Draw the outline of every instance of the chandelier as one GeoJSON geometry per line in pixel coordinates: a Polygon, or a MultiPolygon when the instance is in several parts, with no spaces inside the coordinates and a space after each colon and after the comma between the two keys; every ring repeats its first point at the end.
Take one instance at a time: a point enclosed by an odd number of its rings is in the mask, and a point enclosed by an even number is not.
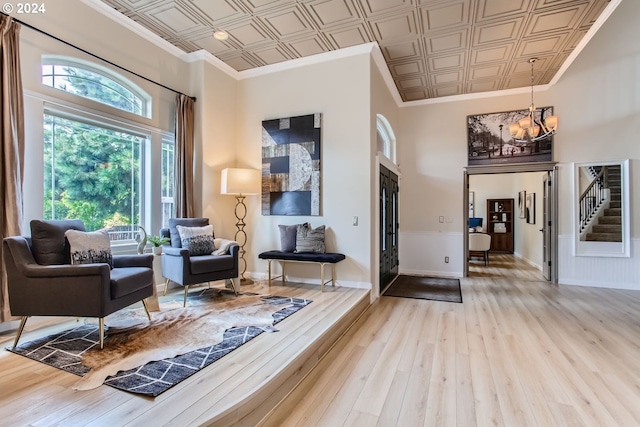
{"type": "Polygon", "coordinates": [[[541,140],[555,134],[558,124],[558,117],[554,115],[544,119],[540,115],[540,120],[536,120],[534,114],[536,110],[533,99],[534,76],[533,71],[533,65],[537,60],[537,58],[532,58],[527,61],[531,64],[531,104],[529,107],[529,114],[515,123],[509,124],[509,130],[512,137],[518,142],[533,142],[541,140]]]}

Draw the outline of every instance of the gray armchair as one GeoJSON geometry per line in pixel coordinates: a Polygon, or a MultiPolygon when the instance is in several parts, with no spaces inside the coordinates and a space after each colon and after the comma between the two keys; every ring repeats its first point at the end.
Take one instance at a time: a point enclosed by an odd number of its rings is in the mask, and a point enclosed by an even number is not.
{"type": "Polygon", "coordinates": [[[95,317],[99,319],[99,332],[100,348],[104,348],[104,317],[141,300],[150,320],[150,315],[144,299],[153,295],[153,255],[127,255],[113,256],[113,270],[108,263],[80,264],[71,265],[68,244],[65,240],[64,232],[69,229],[84,230],[84,226],[80,220],[65,220],[61,221],[32,221],[32,238],[17,236],[3,239],[3,257],[8,279],[8,291],[11,314],[22,317],[13,346],[17,345],[29,316],[54,316],[95,317]]]}
{"type": "Polygon", "coordinates": [[[209,218],[170,218],[169,223],[169,228],[160,229],[160,236],[170,238],[171,244],[163,246],[162,265],[162,273],[165,278],[165,295],[169,284],[170,280],[184,287],[184,306],[186,306],[189,286],[211,281],[224,280],[230,283],[236,295],[239,291],[238,270],[239,244],[232,244],[225,255],[202,255],[194,256],[190,255],[189,250],[182,247],[180,237],[176,226],[199,227],[209,225],[209,218]]]}

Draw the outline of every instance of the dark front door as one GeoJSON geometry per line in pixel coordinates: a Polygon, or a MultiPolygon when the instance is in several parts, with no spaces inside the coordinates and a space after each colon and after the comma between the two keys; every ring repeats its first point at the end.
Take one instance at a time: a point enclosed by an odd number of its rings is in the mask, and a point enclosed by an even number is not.
{"type": "Polygon", "coordinates": [[[380,269],[380,291],[382,292],[386,287],[398,274],[398,267],[399,263],[398,256],[398,194],[399,190],[398,183],[398,176],[385,167],[380,164],[380,269]]]}

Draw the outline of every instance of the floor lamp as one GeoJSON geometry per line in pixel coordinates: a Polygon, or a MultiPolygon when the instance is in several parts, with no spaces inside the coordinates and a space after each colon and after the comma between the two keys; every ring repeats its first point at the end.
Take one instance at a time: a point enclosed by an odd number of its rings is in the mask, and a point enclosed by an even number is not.
{"type": "Polygon", "coordinates": [[[261,172],[257,169],[227,168],[221,172],[221,194],[228,195],[234,195],[236,198],[235,215],[237,219],[236,225],[237,229],[234,239],[240,246],[239,254],[240,270],[240,281],[241,285],[253,283],[253,281],[244,277],[246,270],[245,249],[244,249],[247,239],[247,235],[244,229],[246,225],[244,221],[247,213],[247,209],[244,202],[245,196],[259,194],[261,187],[261,172]]]}

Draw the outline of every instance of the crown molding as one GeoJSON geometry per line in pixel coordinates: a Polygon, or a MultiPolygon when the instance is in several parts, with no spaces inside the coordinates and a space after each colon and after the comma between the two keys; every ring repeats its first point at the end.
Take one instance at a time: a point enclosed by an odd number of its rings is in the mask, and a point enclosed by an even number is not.
{"type": "Polygon", "coordinates": [[[593,24],[564,62],[558,71],[550,81],[549,85],[555,85],[562,76],[577,57],[601,27],[608,19],[616,8],[618,7],[622,0],[610,0],[610,2],[593,24]]]}
{"type": "MultiPolygon", "coordinates": [[[[517,88],[495,91],[483,92],[468,94],[445,96],[447,97],[432,98],[414,101],[407,101],[402,103],[401,107],[409,107],[438,104],[450,102],[465,101],[496,97],[500,97],[512,95],[527,94],[531,93],[531,86],[517,88]]],[[[547,90],[553,85],[549,84],[539,85],[533,87],[535,92],[542,92],[547,90]]]]}
{"type": "Polygon", "coordinates": [[[364,44],[356,45],[340,49],[299,58],[246,70],[238,73],[239,80],[265,75],[306,66],[359,55],[369,53],[378,45],[374,42],[364,44]]]}
{"type": "Polygon", "coordinates": [[[233,68],[209,52],[203,49],[194,52],[188,53],[181,52],[183,53],[180,56],[181,59],[188,63],[192,63],[200,61],[206,62],[222,71],[229,76],[235,79],[235,80],[239,80],[239,73],[233,68]]]}
{"type": "Polygon", "coordinates": [[[92,8],[112,20],[118,24],[123,26],[151,43],[163,49],[169,53],[181,59],[185,52],[152,32],[125,15],[119,12],[110,6],[101,1],[91,0],[80,0],[83,4],[92,8]]]}
{"type": "Polygon", "coordinates": [[[374,61],[390,93],[396,104],[396,106],[401,107],[405,104],[401,97],[386,63],[386,62],[377,42],[375,42],[371,53],[374,61]]]}

